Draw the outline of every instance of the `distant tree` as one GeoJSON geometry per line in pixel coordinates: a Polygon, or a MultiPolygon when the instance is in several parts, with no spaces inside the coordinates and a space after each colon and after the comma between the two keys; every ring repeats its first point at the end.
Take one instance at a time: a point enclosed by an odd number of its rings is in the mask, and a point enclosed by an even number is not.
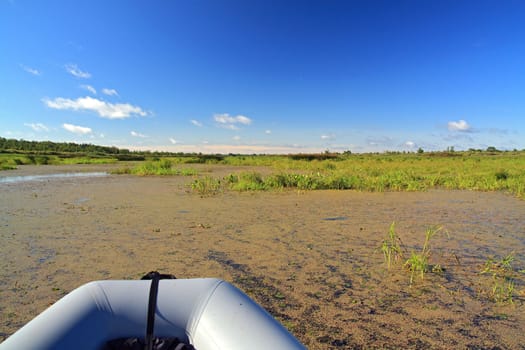
{"type": "Polygon", "coordinates": [[[424,151],[420,146],[417,151],[418,154],[420,154],[424,153],[424,151]]]}
{"type": "Polygon", "coordinates": [[[40,153],[50,153],[54,152],[63,153],[89,153],[105,155],[106,154],[110,154],[129,153],[129,150],[112,147],[100,146],[89,144],[63,143],[57,143],[49,141],[31,141],[11,139],[7,139],[0,137],[0,150],[20,151],[40,153]]]}
{"type": "Polygon", "coordinates": [[[486,151],[489,152],[498,152],[498,149],[497,148],[493,146],[488,146],[490,147],[487,147],[486,151]]]}

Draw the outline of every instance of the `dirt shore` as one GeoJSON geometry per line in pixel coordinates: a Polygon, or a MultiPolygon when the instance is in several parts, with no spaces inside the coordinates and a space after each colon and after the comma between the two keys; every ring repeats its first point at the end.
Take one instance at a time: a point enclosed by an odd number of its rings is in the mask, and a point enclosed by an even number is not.
{"type": "MultiPolygon", "coordinates": [[[[175,274],[178,278],[217,277],[233,282],[266,308],[310,349],[408,348],[413,349],[525,349],[525,274],[516,272],[512,303],[496,303],[490,297],[493,281],[490,275],[479,274],[488,258],[514,254],[513,268],[525,269],[525,201],[503,194],[460,191],[440,191],[400,193],[366,193],[350,191],[273,192],[244,193],[226,192],[213,197],[202,198],[189,190],[190,177],[141,177],[109,175],[104,177],[68,178],[0,184],[0,340],[8,336],[66,293],[86,282],[101,279],[135,279],[152,270],[175,274]],[[444,229],[432,239],[430,263],[442,265],[444,272],[427,274],[410,286],[410,275],[400,263],[388,270],[379,248],[394,220],[405,250],[405,261],[411,251],[420,251],[428,226],[439,225],[444,229]]],[[[112,166],[41,167],[0,172],[0,177],[80,171],[106,171],[112,166]]],[[[208,166],[198,169],[217,176],[233,171],[219,166],[208,166]]]]}

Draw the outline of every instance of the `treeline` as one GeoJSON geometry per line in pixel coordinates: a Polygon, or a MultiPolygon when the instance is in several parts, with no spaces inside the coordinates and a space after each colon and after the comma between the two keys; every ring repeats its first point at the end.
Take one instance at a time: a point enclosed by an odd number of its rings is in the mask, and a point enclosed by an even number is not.
{"type": "Polygon", "coordinates": [[[126,149],[121,149],[114,147],[101,146],[90,144],[80,144],[69,142],[60,142],[60,143],[48,141],[28,141],[24,140],[8,139],[0,137],[0,150],[4,152],[21,151],[26,152],[45,153],[49,154],[60,153],[75,153],[113,155],[124,154],[128,154],[131,152],[126,149]]]}

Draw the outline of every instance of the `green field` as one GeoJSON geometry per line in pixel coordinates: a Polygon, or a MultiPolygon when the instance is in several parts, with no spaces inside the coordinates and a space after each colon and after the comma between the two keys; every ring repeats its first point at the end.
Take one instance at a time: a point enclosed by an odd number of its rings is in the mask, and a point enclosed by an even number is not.
{"type": "Polygon", "coordinates": [[[293,189],[304,190],[336,189],[380,192],[385,191],[424,191],[432,189],[468,190],[485,191],[501,191],[525,199],[525,152],[440,152],[417,154],[333,154],[278,156],[261,156],[187,157],[167,157],[157,161],[151,160],[120,172],[142,175],[197,175],[193,169],[180,169],[180,164],[205,163],[222,164],[232,166],[241,166],[264,167],[271,169],[271,174],[263,175],[256,171],[240,171],[221,178],[210,176],[195,177],[192,188],[202,194],[209,194],[208,190],[226,189],[244,191],[293,189]]]}

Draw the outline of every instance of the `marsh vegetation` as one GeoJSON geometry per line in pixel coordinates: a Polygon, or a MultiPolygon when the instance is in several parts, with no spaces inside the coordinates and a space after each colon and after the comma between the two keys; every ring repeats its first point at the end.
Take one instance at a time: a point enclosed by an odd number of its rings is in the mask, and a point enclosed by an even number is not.
{"type": "MultiPolygon", "coordinates": [[[[206,160],[206,164],[222,164],[230,166],[241,166],[264,167],[271,169],[270,174],[262,174],[256,171],[239,171],[215,180],[222,190],[248,191],[299,190],[324,190],[329,189],[379,192],[392,191],[425,191],[433,189],[490,191],[501,191],[525,199],[525,153],[513,152],[490,154],[462,153],[446,153],[414,154],[387,154],[339,155],[326,159],[297,159],[292,156],[227,156],[220,160],[214,159],[206,160]]],[[[199,184],[200,180],[209,183],[210,179],[206,177],[201,178],[197,177],[192,188],[202,195],[209,195],[206,184],[199,184]]],[[[153,175],[164,175],[167,170],[162,165],[167,160],[160,160],[149,167],[158,169],[147,173],[153,175]]],[[[183,164],[196,163],[199,159],[188,157],[170,159],[172,167],[183,164]]],[[[129,170],[130,173],[145,174],[141,170],[145,165],[139,165],[129,170]]],[[[180,170],[175,170],[173,174],[179,174],[180,170]]],[[[214,193],[220,192],[215,189],[214,193]]]]}

